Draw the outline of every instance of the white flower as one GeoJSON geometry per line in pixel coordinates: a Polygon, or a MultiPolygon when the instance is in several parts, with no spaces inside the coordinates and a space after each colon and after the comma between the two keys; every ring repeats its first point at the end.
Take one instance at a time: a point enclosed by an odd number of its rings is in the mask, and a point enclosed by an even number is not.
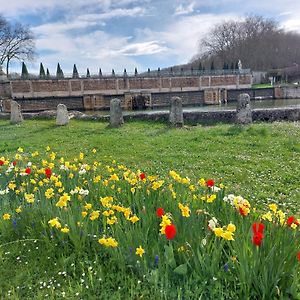
{"type": "Polygon", "coordinates": [[[214,216],[210,221],[209,219],[208,226],[212,231],[218,224],[218,222],[216,218],[214,216]]]}
{"type": "Polygon", "coordinates": [[[82,195],[87,196],[89,194],[89,190],[85,190],[81,188],[79,191],[79,194],[82,195]]]}
{"type": "Polygon", "coordinates": [[[82,175],[86,173],[86,170],[84,169],[80,169],[78,173],[80,174],[78,175],[82,175]]]}
{"type": "Polygon", "coordinates": [[[9,193],[9,189],[7,188],[4,190],[0,190],[0,195],[4,195],[9,193]]]}
{"type": "Polygon", "coordinates": [[[217,192],[221,190],[222,189],[216,186],[212,186],[211,189],[213,192],[217,192]]]}

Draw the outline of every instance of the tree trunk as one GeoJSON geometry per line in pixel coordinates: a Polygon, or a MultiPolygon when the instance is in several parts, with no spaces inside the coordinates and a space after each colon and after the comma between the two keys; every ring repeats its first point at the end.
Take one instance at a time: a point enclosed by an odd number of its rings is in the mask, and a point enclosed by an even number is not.
{"type": "Polygon", "coordinates": [[[9,73],[9,66],[10,60],[11,59],[7,58],[6,67],[6,74],[8,77],[9,73]]]}

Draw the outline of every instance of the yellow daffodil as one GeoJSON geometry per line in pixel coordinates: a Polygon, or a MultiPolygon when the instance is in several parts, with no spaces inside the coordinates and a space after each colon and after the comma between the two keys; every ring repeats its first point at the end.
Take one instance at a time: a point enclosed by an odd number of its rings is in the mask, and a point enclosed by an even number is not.
{"type": "Polygon", "coordinates": [[[136,247],[136,255],[139,255],[141,257],[144,255],[145,251],[140,245],[137,249],[136,247]]]}

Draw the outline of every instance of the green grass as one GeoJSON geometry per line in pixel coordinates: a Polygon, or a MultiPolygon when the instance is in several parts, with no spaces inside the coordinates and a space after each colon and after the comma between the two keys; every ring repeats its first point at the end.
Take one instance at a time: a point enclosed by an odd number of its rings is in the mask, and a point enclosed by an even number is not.
{"type": "MultiPolygon", "coordinates": [[[[106,123],[71,120],[69,126],[61,127],[54,126],[54,121],[26,120],[22,125],[10,125],[8,121],[0,120],[0,156],[12,157],[20,146],[26,153],[37,151],[43,153],[47,145],[60,156],[71,159],[80,152],[84,152],[91,163],[95,158],[110,165],[113,159],[135,170],[139,169],[147,174],[158,174],[165,179],[170,169],[174,169],[183,176],[188,176],[194,180],[201,178],[214,178],[218,183],[223,182],[226,187],[226,194],[233,193],[250,200],[253,206],[265,208],[265,203],[277,203],[279,207],[294,214],[300,212],[297,202],[300,198],[299,178],[300,174],[300,123],[262,123],[244,127],[220,124],[212,126],[186,126],[180,129],[170,128],[165,124],[150,122],[129,122],[119,129],[108,128],[106,123]],[[97,148],[97,153],[92,155],[90,149],[97,148]]],[[[220,271],[219,262],[229,258],[223,257],[230,246],[212,239],[216,246],[211,247],[211,253],[202,256],[203,260],[197,258],[201,251],[190,256],[186,253],[189,263],[195,264],[201,272],[190,277],[167,276],[170,272],[169,267],[161,272],[166,275],[157,282],[157,273],[154,267],[150,273],[141,260],[141,265],[117,260],[114,255],[104,251],[95,241],[81,251],[75,251],[67,239],[56,237],[50,242],[41,238],[29,238],[46,229],[36,221],[42,217],[38,208],[35,215],[29,213],[23,222],[20,218],[25,234],[17,231],[11,225],[4,224],[0,231],[0,299],[186,299],[220,299],[220,294],[225,299],[234,299],[239,291],[231,290],[232,285],[239,289],[239,282],[236,286],[232,278],[238,278],[234,265],[229,261],[230,272],[224,277],[223,264],[220,271]],[[218,258],[210,260],[213,256],[218,258]]],[[[272,247],[271,225],[267,225],[265,245],[274,252],[271,257],[268,252],[260,258],[271,268],[268,274],[258,263],[243,276],[263,287],[266,282],[277,279],[277,263],[281,258],[272,247]],[[255,271],[271,276],[257,280],[255,271]]],[[[258,251],[251,252],[251,234],[247,224],[231,212],[225,213],[216,204],[214,212],[224,214],[222,226],[235,221],[238,229],[243,228],[247,235],[244,242],[241,230],[237,233],[235,250],[247,244],[244,263],[248,261],[248,254],[258,255],[258,251]]],[[[207,226],[199,227],[199,231],[190,233],[200,240],[192,245],[196,250],[202,239],[201,234],[207,234],[207,226]]],[[[277,247],[288,256],[283,244],[291,240],[290,230],[282,241],[277,239],[277,247]]],[[[155,194],[149,200],[158,201],[155,195],[160,195],[167,205],[168,195],[155,194]]],[[[174,211],[179,229],[184,227],[183,219],[177,218],[174,211]]],[[[290,296],[282,294],[280,282],[278,290],[278,298],[290,296]]],[[[190,220],[198,221],[205,217],[193,215],[190,220]]],[[[133,236],[143,244],[145,237],[141,236],[133,236]]],[[[145,221],[141,221],[141,228],[148,220],[145,216],[145,221]]],[[[299,287],[297,276],[293,281],[299,287]]],[[[176,260],[183,259],[176,253],[176,260]]],[[[141,197],[138,201],[142,202],[147,200],[141,197]]],[[[257,291],[249,291],[246,298],[252,293],[257,291]]],[[[297,272],[296,266],[291,275],[297,272]]],[[[253,220],[258,221],[254,213],[253,220]]],[[[185,202],[184,198],[177,200],[185,202]]],[[[160,253],[161,261],[164,255],[160,253]]],[[[152,239],[158,238],[153,234],[152,239]]],[[[160,239],[159,243],[166,242],[160,239]]]]}
{"type": "Polygon", "coordinates": [[[0,153],[7,155],[13,154],[19,146],[24,148],[28,152],[44,150],[48,144],[53,150],[66,157],[72,157],[82,151],[86,151],[93,148],[97,148],[97,159],[109,162],[113,159],[132,167],[136,166],[148,172],[167,174],[171,168],[192,177],[214,178],[223,181],[230,191],[241,194],[245,197],[260,202],[264,202],[272,199],[288,206],[296,202],[300,197],[299,181],[300,169],[300,123],[264,123],[243,127],[232,125],[201,126],[187,127],[180,129],[170,129],[166,124],[146,122],[130,122],[118,129],[107,128],[107,123],[77,121],[73,120],[65,127],[56,127],[53,121],[27,121],[19,126],[12,126],[6,121],[0,121],[0,153]]]}

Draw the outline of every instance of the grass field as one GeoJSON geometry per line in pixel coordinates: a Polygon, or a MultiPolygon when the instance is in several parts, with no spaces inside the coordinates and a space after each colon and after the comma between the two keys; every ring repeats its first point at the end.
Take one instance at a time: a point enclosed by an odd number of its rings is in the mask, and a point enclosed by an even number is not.
{"type": "MultiPolygon", "coordinates": [[[[92,165],[95,160],[108,167],[103,171],[108,180],[100,190],[93,190],[91,174],[84,181],[75,175],[76,184],[62,174],[60,179],[66,192],[80,185],[90,190],[90,195],[70,210],[42,205],[44,194],[43,187],[33,188],[34,183],[25,177],[16,177],[15,182],[20,182],[20,193],[33,193],[36,200],[35,206],[25,202],[21,216],[0,223],[0,260],[2,265],[0,279],[0,299],[198,299],[236,299],[259,297],[263,299],[297,297],[299,290],[299,266],[290,267],[296,250],[290,247],[299,243],[299,232],[291,233],[265,223],[267,232],[278,232],[277,239],[269,233],[264,239],[265,252],[259,256],[259,247],[251,249],[251,223],[265,220],[255,209],[264,211],[270,202],[290,215],[299,216],[300,210],[298,203],[300,196],[300,123],[262,123],[244,127],[221,124],[210,126],[186,126],[180,129],[170,128],[164,123],[130,122],[117,129],[108,128],[106,123],[77,121],[72,120],[68,126],[56,127],[53,121],[26,121],[21,125],[10,125],[8,121],[0,120],[0,160],[13,159],[19,148],[23,148],[23,155],[37,165],[52,152],[56,154],[53,162],[71,160],[82,152],[86,163],[92,165]],[[141,220],[132,227],[118,217],[118,226],[96,225],[92,222],[83,224],[88,236],[77,230],[75,219],[81,217],[81,205],[86,205],[88,200],[96,206],[99,196],[112,189],[116,196],[118,183],[124,201],[141,220]],[[193,186],[201,178],[212,179],[223,188],[217,195],[217,201],[221,201],[224,194],[241,195],[251,203],[251,218],[242,218],[219,202],[199,204],[194,204],[188,199],[197,198],[193,186]],[[156,217],[142,216],[145,209],[154,212],[158,205],[173,213],[171,220],[177,225],[177,237],[167,243],[150,228],[160,225],[156,217]],[[197,222],[207,223],[212,216],[216,216],[223,226],[234,222],[237,228],[235,242],[221,241],[207,230],[207,225],[195,226],[197,222]],[[146,173],[146,180],[140,179],[129,186],[120,179],[120,183],[111,175],[118,164],[120,173],[126,165],[139,178],[146,173]],[[117,252],[110,248],[106,251],[98,250],[95,239],[102,238],[100,234],[113,235],[119,243],[117,252]],[[53,234],[62,227],[48,228],[48,220],[56,216],[68,224],[69,235],[53,234]],[[148,180],[149,175],[157,175],[165,180],[166,190],[157,191],[152,185],[159,179],[148,180]],[[178,201],[184,203],[179,208],[166,192],[176,190],[178,201]],[[146,254],[134,259],[136,249],[142,245],[146,250],[146,254]],[[247,265],[248,257],[260,259],[255,265],[247,265]],[[226,261],[238,256],[238,266],[226,261]],[[174,170],[182,176],[173,175],[167,180],[170,170],[174,170]],[[184,209],[191,212],[191,218],[185,218],[184,209]],[[41,154],[37,157],[30,157],[36,150],[41,154]],[[231,270],[224,275],[223,265],[231,270]],[[286,271],[287,266],[292,270],[290,276],[286,271]],[[204,251],[204,239],[209,247],[204,251]],[[242,240],[249,237],[249,244],[242,240]],[[148,195],[152,203],[146,202],[148,195]],[[47,152],[47,145],[52,149],[47,152]],[[200,215],[204,210],[205,216],[200,215]]],[[[17,195],[1,196],[1,215],[14,209],[13,202],[24,201],[17,195]]],[[[4,188],[9,176],[0,175],[0,190],[4,188]]],[[[206,186],[200,192],[209,198],[206,186]]],[[[32,168],[37,178],[41,175],[32,168]]],[[[55,164],[57,174],[61,172],[55,164]]],[[[58,190],[57,198],[63,194],[58,190]]],[[[273,223],[276,215],[274,210],[273,223]]]]}

